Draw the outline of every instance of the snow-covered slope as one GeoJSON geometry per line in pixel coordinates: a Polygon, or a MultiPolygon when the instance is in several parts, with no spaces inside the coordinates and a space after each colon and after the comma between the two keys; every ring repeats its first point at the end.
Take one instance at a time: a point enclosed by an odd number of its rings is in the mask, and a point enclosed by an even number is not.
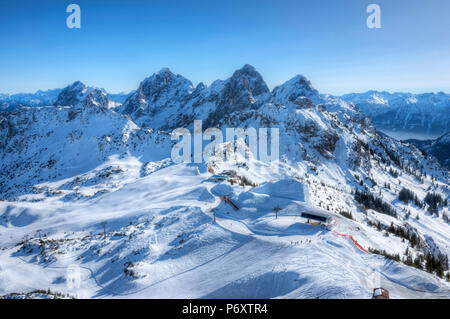
{"type": "Polygon", "coordinates": [[[449,174],[432,158],[426,158],[415,146],[397,141],[377,132],[371,121],[352,105],[338,98],[321,96],[304,76],[297,76],[270,92],[255,68],[246,65],[227,79],[194,88],[190,81],[165,69],[147,78],[122,106],[113,107],[102,92],[88,89],[81,83],[75,83],[60,93],[55,106],[28,108],[0,116],[0,200],[0,295],[15,293],[23,295],[41,289],[80,297],[221,298],[369,298],[373,288],[384,286],[396,298],[450,298],[449,284],[433,269],[428,272],[412,267],[409,258],[424,268],[426,255],[442,262],[444,275],[449,271],[444,259],[450,252],[448,208],[445,203],[438,204],[438,214],[427,212],[429,204],[418,203],[430,192],[449,199],[449,174]],[[280,160],[273,163],[260,162],[254,154],[224,162],[215,156],[202,164],[174,164],[170,158],[172,142],[168,131],[178,126],[191,127],[194,119],[204,119],[204,127],[278,127],[280,134],[280,160]],[[326,214],[334,219],[328,227],[310,225],[300,214],[305,211],[326,214]],[[209,179],[212,174],[230,170],[236,173],[233,182],[212,183],[209,179]],[[397,197],[404,186],[417,195],[418,201],[402,202],[397,197]],[[68,278],[74,271],[82,283],[76,289],[68,278]],[[344,234],[350,236],[371,253],[366,253],[344,234]],[[225,195],[237,206],[238,210],[220,198],[225,195]]]}
{"type": "MultiPolygon", "coordinates": [[[[2,293],[14,291],[30,291],[37,287],[48,287],[53,291],[67,293],[77,297],[192,298],[370,298],[372,287],[381,285],[390,290],[392,297],[449,297],[449,286],[432,275],[360,250],[350,241],[323,228],[304,224],[297,212],[307,205],[300,201],[278,197],[260,190],[255,192],[248,188],[232,188],[230,194],[241,208],[239,212],[218,201],[216,185],[205,181],[209,174],[195,166],[181,164],[168,167],[92,201],[63,203],[59,202],[32,204],[21,202],[7,208],[8,219],[23,220],[30,215],[28,223],[19,226],[13,222],[3,230],[3,249],[0,253],[2,268],[0,275],[2,293]],[[66,286],[67,270],[77,266],[81,279],[80,289],[71,289],[66,286]],[[284,207],[276,220],[271,209],[275,204],[284,207]],[[106,238],[101,224],[106,220],[106,238]],[[17,246],[16,240],[26,238],[17,246]]],[[[338,231],[350,232],[365,246],[389,246],[390,251],[407,249],[401,241],[387,238],[372,228],[333,214],[338,222],[338,231]]]]}
{"type": "Polygon", "coordinates": [[[379,129],[384,130],[396,137],[404,139],[410,136],[432,136],[436,137],[442,135],[450,130],[450,95],[443,92],[435,93],[414,94],[410,93],[393,93],[385,92],[369,91],[365,93],[357,93],[347,94],[340,97],[346,101],[351,102],[365,114],[371,118],[374,123],[379,129]]]}
{"type": "Polygon", "coordinates": [[[128,180],[121,172],[130,170],[132,176],[140,176],[142,162],[137,162],[135,167],[120,167],[115,165],[116,160],[119,164],[122,159],[136,152],[141,161],[162,159],[170,155],[170,136],[166,133],[155,132],[150,129],[141,129],[127,117],[112,111],[111,103],[101,91],[86,88],[82,83],[76,83],[63,90],[55,103],[64,105],[75,104],[71,106],[57,106],[28,108],[15,112],[0,114],[1,139],[0,146],[2,153],[0,162],[2,173],[0,177],[0,190],[2,198],[13,198],[21,194],[46,192],[44,185],[36,186],[42,182],[59,180],[65,181],[51,192],[62,193],[69,189],[68,195],[75,198],[85,196],[77,190],[82,183],[91,186],[88,194],[93,191],[98,192],[103,190],[99,185],[108,177],[114,177],[123,184],[128,180]],[[164,144],[156,149],[155,144],[164,144]]]}

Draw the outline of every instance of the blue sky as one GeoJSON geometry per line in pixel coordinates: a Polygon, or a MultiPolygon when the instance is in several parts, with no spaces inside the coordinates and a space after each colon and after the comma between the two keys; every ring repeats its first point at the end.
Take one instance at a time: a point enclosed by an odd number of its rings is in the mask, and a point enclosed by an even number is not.
{"type": "Polygon", "coordinates": [[[28,92],[65,86],[76,80],[114,92],[129,91],[136,88],[141,80],[165,66],[197,83],[202,81],[208,84],[218,78],[224,79],[246,63],[253,64],[263,76],[271,88],[300,73],[308,77],[320,92],[336,94],[365,91],[369,89],[418,92],[435,91],[450,91],[450,1],[446,0],[313,0],[252,0],[202,1],[192,0],[104,1],[58,0],[50,1],[22,0],[0,1],[0,93],[28,92]],[[71,2],[81,6],[81,29],[66,28],[66,8],[71,2]],[[381,6],[381,29],[368,29],[366,8],[371,2],[381,6]]]}

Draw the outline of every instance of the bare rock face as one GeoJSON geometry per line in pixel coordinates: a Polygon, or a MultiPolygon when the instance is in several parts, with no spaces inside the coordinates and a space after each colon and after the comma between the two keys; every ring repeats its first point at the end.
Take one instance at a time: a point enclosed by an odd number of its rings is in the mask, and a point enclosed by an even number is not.
{"type": "Polygon", "coordinates": [[[78,81],[77,81],[62,90],[57,99],[54,103],[55,106],[68,106],[75,105],[81,102],[82,95],[85,91],[86,93],[87,88],[82,82],[78,81]]]}
{"type": "Polygon", "coordinates": [[[223,89],[215,102],[216,106],[216,110],[214,112],[210,113],[206,121],[206,125],[211,126],[219,122],[224,115],[237,111],[241,111],[256,108],[262,104],[267,98],[267,96],[270,92],[262,77],[255,69],[255,68],[247,64],[242,68],[234,72],[231,78],[225,81],[223,89]]]}
{"type": "MultiPolygon", "coordinates": [[[[165,109],[175,106],[181,107],[181,103],[186,103],[189,99],[193,90],[193,87],[191,82],[182,76],[173,74],[167,67],[163,69],[142,81],[138,89],[130,96],[127,99],[119,109],[120,112],[130,115],[134,119],[151,116],[159,112],[164,112],[165,109]]],[[[137,121],[141,124],[147,124],[142,121],[137,121]]]]}

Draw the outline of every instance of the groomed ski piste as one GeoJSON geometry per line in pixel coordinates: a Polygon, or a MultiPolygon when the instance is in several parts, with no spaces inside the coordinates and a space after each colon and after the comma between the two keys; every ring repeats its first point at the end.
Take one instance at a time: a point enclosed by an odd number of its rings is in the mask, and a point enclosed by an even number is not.
{"type": "MultiPolygon", "coordinates": [[[[4,216],[0,223],[0,295],[46,289],[77,298],[371,298],[373,289],[383,287],[390,291],[390,298],[450,298],[450,285],[436,276],[377,255],[365,252],[348,237],[337,234],[350,235],[363,249],[374,248],[390,251],[403,251],[408,246],[398,238],[389,237],[360,221],[348,219],[336,213],[327,212],[335,223],[329,226],[308,224],[299,212],[321,210],[311,203],[307,186],[293,178],[274,179],[254,187],[211,182],[207,165],[179,164],[163,167],[144,178],[137,178],[110,192],[90,199],[66,202],[54,197],[34,202],[29,201],[0,202],[0,215],[4,216]],[[239,209],[222,200],[221,196],[228,196],[239,209]],[[278,214],[274,214],[274,207],[280,207],[278,214]]],[[[427,226],[416,224],[424,233],[431,232],[438,241],[446,231],[432,227],[448,227],[437,222],[432,225],[427,220],[427,226]]],[[[397,221],[390,217],[371,211],[370,218],[388,223],[397,221]]],[[[256,171],[262,174],[270,171],[261,165],[256,171]]],[[[63,180],[56,182],[62,184],[69,181],[63,180]]]]}

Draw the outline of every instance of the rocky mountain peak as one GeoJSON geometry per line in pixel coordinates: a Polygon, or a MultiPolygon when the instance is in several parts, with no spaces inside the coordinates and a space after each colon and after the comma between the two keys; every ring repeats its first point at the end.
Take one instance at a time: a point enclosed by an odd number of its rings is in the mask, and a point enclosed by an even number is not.
{"type": "Polygon", "coordinates": [[[297,75],[283,84],[277,87],[272,91],[272,95],[274,102],[281,103],[291,102],[295,102],[299,97],[305,97],[309,99],[315,103],[321,103],[322,101],[319,92],[314,88],[309,80],[305,76],[301,75],[297,75]]]}
{"type": "Polygon", "coordinates": [[[230,79],[233,84],[242,86],[253,96],[257,96],[266,93],[271,92],[267,86],[262,77],[252,65],[246,64],[240,69],[235,71],[230,79]]]}
{"type": "Polygon", "coordinates": [[[101,90],[96,88],[88,87],[80,81],[77,81],[72,84],[64,88],[59,94],[54,104],[56,106],[74,106],[78,105],[89,106],[102,106],[106,107],[109,105],[109,101],[105,93],[101,90]]]}
{"type": "Polygon", "coordinates": [[[180,75],[177,75],[171,72],[170,68],[162,68],[160,71],[156,72],[152,75],[141,82],[139,89],[144,95],[149,96],[156,96],[164,91],[168,91],[175,87],[179,88],[184,89],[188,92],[192,90],[192,83],[187,79],[180,75]]]}
{"type": "Polygon", "coordinates": [[[163,108],[169,100],[180,100],[187,99],[194,89],[192,83],[187,79],[180,75],[177,75],[171,72],[169,68],[163,68],[141,82],[138,90],[129,96],[120,109],[123,113],[128,114],[145,113],[145,110],[153,110],[163,108]]]}

